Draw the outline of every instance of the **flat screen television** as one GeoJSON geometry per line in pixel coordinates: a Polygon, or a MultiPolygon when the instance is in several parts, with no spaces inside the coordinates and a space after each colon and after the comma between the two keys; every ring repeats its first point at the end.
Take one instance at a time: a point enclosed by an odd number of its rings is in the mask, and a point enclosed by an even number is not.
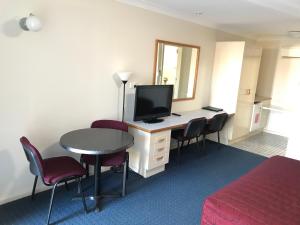
{"type": "Polygon", "coordinates": [[[134,121],[138,121],[142,120],[147,123],[155,123],[163,121],[160,117],[170,116],[171,112],[173,92],[173,85],[136,85],[135,104],[134,117],[134,121]]]}

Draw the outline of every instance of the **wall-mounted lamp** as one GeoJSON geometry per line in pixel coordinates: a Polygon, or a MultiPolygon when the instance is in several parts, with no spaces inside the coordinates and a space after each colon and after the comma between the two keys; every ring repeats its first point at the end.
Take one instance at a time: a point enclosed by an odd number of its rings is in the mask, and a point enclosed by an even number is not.
{"type": "Polygon", "coordinates": [[[31,14],[27,17],[25,17],[21,19],[19,23],[21,28],[26,31],[31,31],[36,32],[41,30],[42,28],[42,23],[39,18],[35,16],[32,14],[31,14]]]}
{"type": "Polygon", "coordinates": [[[123,83],[123,102],[122,117],[122,121],[124,121],[124,113],[125,97],[125,86],[127,82],[129,79],[129,77],[133,74],[130,72],[119,72],[117,73],[120,79],[123,83]]]}

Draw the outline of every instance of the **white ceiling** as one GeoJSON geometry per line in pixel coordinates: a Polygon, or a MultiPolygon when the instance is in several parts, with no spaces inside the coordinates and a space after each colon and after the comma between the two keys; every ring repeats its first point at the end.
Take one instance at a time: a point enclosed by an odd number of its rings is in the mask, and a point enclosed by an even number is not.
{"type": "Polygon", "coordinates": [[[172,16],[189,21],[210,27],[237,34],[258,39],[276,39],[287,38],[287,32],[291,30],[300,30],[300,0],[118,0],[121,2],[172,16]],[[204,14],[201,15],[195,15],[200,12],[204,14]]]}

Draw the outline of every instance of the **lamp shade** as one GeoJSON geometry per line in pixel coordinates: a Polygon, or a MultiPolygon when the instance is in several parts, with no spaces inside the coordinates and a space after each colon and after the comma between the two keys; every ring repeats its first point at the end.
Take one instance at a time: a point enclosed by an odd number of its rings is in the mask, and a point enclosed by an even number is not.
{"type": "Polygon", "coordinates": [[[42,28],[42,23],[39,18],[32,14],[30,14],[27,18],[25,17],[20,20],[20,25],[23,30],[36,32],[41,30],[42,28]]]}
{"type": "Polygon", "coordinates": [[[128,80],[132,73],[130,72],[119,72],[117,73],[121,81],[128,81],[128,80]]]}
{"type": "Polygon", "coordinates": [[[36,32],[40,30],[41,30],[42,26],[42,24],[40,20],[40,19],[35,16],[31,14],[26,20],[26,25],[30,31],[32,31],[36,32]]]}

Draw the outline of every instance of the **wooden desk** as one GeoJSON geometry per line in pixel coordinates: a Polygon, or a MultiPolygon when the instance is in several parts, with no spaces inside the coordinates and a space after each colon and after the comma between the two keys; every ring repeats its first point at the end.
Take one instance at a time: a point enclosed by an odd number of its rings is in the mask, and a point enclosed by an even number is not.
{"type": "Polygon", "coordinates": [[[129,163],[130,168],[141,175],[146,178],[165,170],[165,164],[167,164],[169,160],[169,156],[171,139],[171,130],[177,128],[182,127],[188,123],[191,119],[203,117],[210,119],[215,115],[224,112],[218,112],[218,113],[201,109],[198,110],[185,112],[178,112],[183,116],[173,116],[165,117],[163,122],[152,124],[145,123],[141,121],[136,121],[128,120],[126,121],[129,126],[129,131],[134,137],[135,143],[133,147],[129,149],[130,158],[129,163]]]}

